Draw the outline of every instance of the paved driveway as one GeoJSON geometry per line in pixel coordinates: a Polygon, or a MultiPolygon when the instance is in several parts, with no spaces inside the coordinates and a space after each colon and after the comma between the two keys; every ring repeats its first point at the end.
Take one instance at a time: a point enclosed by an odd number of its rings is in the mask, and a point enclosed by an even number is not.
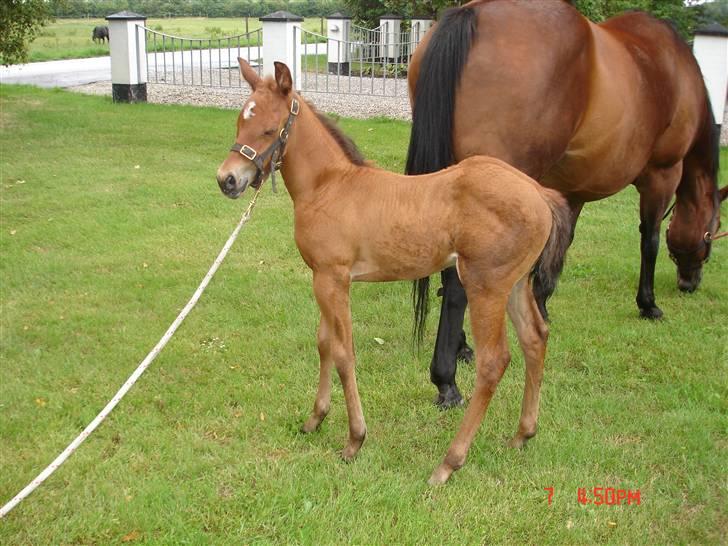
{"type": "Polygon", "coordinates": [[[29,84],[45,87],[67,87],[101,81],[110,81],[111,77],[110,64],[110,56],[79,59],[61,60],[31,63],[6,67],[0,67],[0,83],[29,84]]]}

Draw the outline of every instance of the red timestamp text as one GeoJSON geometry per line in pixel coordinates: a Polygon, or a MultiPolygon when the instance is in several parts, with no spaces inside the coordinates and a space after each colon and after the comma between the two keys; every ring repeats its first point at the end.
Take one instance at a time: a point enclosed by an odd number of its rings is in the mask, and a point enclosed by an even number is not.
{"type": "Polygon", "coordinates": [[[606,487],[597,486],[590,488],[577,488],[577,501],[583,505],[592,504],[596,506],[605,505],[611,506],[616,505],[641,505],[641,494],[639,489],[635,490],[616,489],[612,487],[606,487]]]}

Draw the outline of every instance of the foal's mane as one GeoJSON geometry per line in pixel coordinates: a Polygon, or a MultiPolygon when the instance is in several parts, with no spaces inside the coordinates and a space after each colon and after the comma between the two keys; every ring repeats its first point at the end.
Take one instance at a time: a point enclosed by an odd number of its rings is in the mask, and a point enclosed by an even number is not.
{"type": "Polygon", "coordinates": [[[308,101],[306,101],[307,104],[327,131],[334,139],[340,148],[351,162],[355,165],[360,166],[366,165],[366,161],[356,145],[351,138],[346,135],[331,118],[326,115],[321,113],[308,101]]]}

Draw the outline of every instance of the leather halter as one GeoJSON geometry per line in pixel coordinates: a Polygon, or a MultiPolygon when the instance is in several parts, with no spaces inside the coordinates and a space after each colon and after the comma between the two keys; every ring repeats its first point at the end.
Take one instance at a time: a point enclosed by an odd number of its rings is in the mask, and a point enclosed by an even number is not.
{"type": "MultiPolygon", "coordinates": [[[[293,98],[290,107],[289,115],[278,136],[270,146],[261,153],[259,153],[252,147],[245,144],[234,143],[230,151],[237,152],[244,157],[252,162],[257,167],[257,172],[254,180],[249,185],[257,190],[262,184],[266,178],[265,171],[265,167],[266,161],[270,158],[270,174],[274,175],[275,171],[280,169],[291,127],[300,110],[300,105],[297,99],[293,98]]],[[[275,183],[273,187],[275,192],[275,183]]]]}

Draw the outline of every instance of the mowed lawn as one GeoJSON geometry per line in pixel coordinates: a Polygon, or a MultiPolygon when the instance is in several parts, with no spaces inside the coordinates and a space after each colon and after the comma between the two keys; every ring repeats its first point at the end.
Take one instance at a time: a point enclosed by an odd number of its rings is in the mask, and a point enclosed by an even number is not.
{"type": "MultiPolygon", "coordinates": [[[[41,29],[35,40],[29,46],[29,62],[76,58],[80,58],[109,55],[108,43],[93,43],[92,38],[93,27],[108,25],[107,21],[101,18],[100,19],[58,19],[41,29]]],[[[179,37],[213,39],[212,46],[216,47],[215,40],[229,36],[239,35],[246,32],[245,18],[225,18],[179,17],[162,19],[154,18],[147,19],[146,26],[154,30],[179,37]]],[[[307,18],[302,27],[310,32],[321,33],[321,18],[307,18]]],[[[261,28],[261,24],[257,17],[250,17],[248,20],[247,33],[261,28]]],[[[184,47],[190,47],[187,42],[184,47]]],[[[326,26],[324,21],[324,35],[326,26]]],[[[148,47],[152,47],[151,41],[148,47]]],[[[178,42],[176,48],[180,47],[178,42]]]]}
{"type": "MultiPolygon", "coordinates": [[[[633,189],[585,207],[558,291],[551,303],[552,323],[538,434],[522,452],[504,446],[516,428],[523,389],[524,361],[511,335],[512,360],[464,466],[444,487],[430,488],[425,482],[446,451],[464,412],[434,408],[428,366],[436,328],[436,313],[431,314],[423,353],[411,352],[410,283],[355,284],[352,293],[358,381],[370,434],[356,461],[346,465],[337,455],[346,438],[346,416],[341,387],[335,378],[332,411],[319,432],[306,436],[297,431],[312,406],[319,373],[315,337],[318,314],[311,290],[311,274],[299,257],[292,236],[292,205],[284,190],[275,195],[266,187],[251,220],[195,310],[157,360],[111,416],[62,468],[0,523],[0,544],[105,544],[127,542],[158,544],[333,543],[721,543],[728,532],[726,477],[728,473],[727,394],[728,240],[717,242],[699,291],[689,296],[677,292],[674,268],[662,246],[656,272],[656,294],[666,318],[656,323],[640,320],[634,301],[639,261],[637,195],[633,189]],[[639,505],[581,505],[576,491],[598,487],[640,491],[639,505]],[[550,506],[546,487],[555,490],[550,506]]],[[[4,85],[0,89],[0,304],[0,503],[5,503],[41,471],[94,417],[161,336],[197,286],[247,204],[249,195],[232,202],[220,194],[213,177],[234,138],[235,111],[187,107],[112,104],[109,99],[4,85]]],[[[368,157],[389,169],[402,172],[409,133],[408,123],[382,120],[339,121],[368,157]]],[[[464,364],[458,376],[464,394],[472,393],[474,369],[464,364]]]]}

